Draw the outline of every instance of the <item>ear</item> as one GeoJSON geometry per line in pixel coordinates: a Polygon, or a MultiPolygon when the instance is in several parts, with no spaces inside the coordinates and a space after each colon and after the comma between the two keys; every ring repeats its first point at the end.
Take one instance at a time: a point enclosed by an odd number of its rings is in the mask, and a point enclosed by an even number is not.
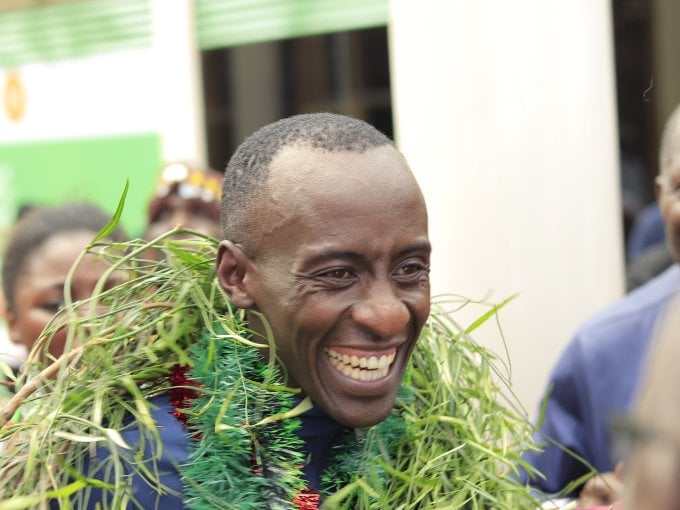
{"type": "Polygon", "coordinates": [[[662,187],[661,179],[662,179],[661,175],[657,175],[654,182],[655,184],[655,196],[657,203],[659,200],[661,195],[662,187]]]}
{"type": "Polygon", "coordinates": [[[250,308],[254,305],[254,301],[249,291],[247,283],[250,276],[251,266],[250,260],[239,246],[230,241],[225,240],[220,243],[217,254],[216,265],[216,271],[218,280],[221,286],[229,296],[231,301],[238,307],[244,309],[250,308]]]}

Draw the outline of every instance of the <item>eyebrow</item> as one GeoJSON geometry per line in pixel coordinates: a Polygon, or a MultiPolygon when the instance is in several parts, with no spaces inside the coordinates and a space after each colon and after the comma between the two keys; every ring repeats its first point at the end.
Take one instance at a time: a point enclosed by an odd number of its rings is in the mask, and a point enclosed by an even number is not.
{"type": "MultiPolygon", "coordinates": [[[[359,253],[349,250],[340,250],[333,248],[327,248],[314,255],[309,259],[305,261],[304,266],[312,266],[329,260],[338,259],[355,259],[364,258],[359,253]]],[[[428,241],[424,241],[409,245],[400,250],[397,257],[403,257],[415,253],[422,252],[426,252],[429,254],[431,251],[431,243],[428,241]]]]}

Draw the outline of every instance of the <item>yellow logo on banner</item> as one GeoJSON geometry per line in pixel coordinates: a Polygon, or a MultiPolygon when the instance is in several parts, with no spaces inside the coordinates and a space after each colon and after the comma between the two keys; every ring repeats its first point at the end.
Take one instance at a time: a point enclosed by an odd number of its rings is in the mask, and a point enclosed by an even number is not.
{"type": "Polygon", "coordinates": [[[20,121],[26,109],[26,93],[18,72],[12,71],[8,71],[4,92],[4,104],[6,113],[9,119],[14,122],[20,121]]]}

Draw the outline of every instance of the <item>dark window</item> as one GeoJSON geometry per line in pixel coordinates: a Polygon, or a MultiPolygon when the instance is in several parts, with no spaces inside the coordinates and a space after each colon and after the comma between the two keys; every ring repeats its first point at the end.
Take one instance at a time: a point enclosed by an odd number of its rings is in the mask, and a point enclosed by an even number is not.
{"type": "Polygon", "coordinates": [[[386,27],[376,28],[291,39],[206,51],[202,53],[205,110],[209,164],[214,168],[223,169],[230,156],[241,141],[256,129],[278,119],[300,113],[327,111],[355,116],[372,124],[392,139],[393,131],[386,27]]]}

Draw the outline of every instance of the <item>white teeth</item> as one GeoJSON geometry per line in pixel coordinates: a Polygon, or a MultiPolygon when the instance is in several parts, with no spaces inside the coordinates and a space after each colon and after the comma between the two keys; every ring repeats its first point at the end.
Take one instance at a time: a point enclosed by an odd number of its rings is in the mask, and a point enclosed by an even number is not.
{"type": "Polygon", "coordinates": [[[364,381],[371,381],[379,379],[386,376],[392,363],[395,358],[395,354],[377,356],[361,357],[354,355],[342,354],[333,350],[325,348],[325,351],[329,358],[330,363],[347,377],[355,380],[364,381]]]}

